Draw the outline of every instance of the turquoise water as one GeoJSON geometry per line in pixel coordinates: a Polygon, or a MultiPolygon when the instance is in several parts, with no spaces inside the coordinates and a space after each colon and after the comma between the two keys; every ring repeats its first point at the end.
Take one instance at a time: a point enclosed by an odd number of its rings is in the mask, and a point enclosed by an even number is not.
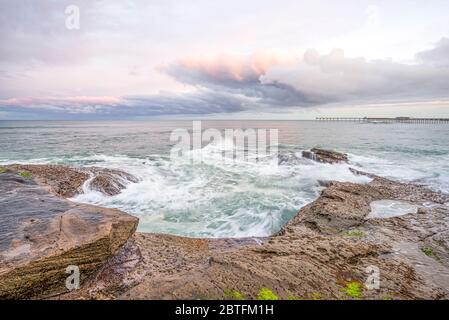
{"type": "Polygon", "coordinates": [[[254,163],[236,162],[224,163],[221,158],[221,150],[205,145],[202,150],[203,162],[193,162],[185,158],[170,159],[169,154],[175,142],[170,141],[170,135],[175,128],[192,129],[192,121],[105,121],[101,122],[31,121],[0,121],[0,164],[15,163],[49,163],[82,166],[98,166],[125,170],[141,178],[139,183],[130,185],[118,196],[106,197],[87,188],[85,193],[76,197],[75,201],[90,203],[121,209],[140,218],[139,230],[202,237],[222,237],[265,236],[277,231],[303,206],[316,198],[320,192],[319,180],[333,179],[342,181],[367,182],[366,178],[353,176],[346,165],[318,164],[300,157],[300,151],[314,147],[328,148],[350,154],[350,166],[402,181],[411,181],[426,185],[435,190],[449,193],[449,125],[382,124],[302,121],[202,121],[202,129],[215,128],[219,130],[255,128],[279,129],[279,154],[287,160],[278,165],[278,160],[269,156],[254,163]]]}

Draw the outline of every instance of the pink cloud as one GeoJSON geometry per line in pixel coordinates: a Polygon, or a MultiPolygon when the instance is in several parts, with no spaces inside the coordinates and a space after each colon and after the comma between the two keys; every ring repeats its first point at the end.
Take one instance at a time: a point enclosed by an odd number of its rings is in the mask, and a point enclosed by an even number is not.
{"type": "Polygon", "coordinates": [[[217,82],[239,82],[258,81],[260,76],[264,75],[271,66],[283,64],[291,64],[297,62],[297,58],[293,55],[279,52],[265,52],[263,53],[257,53],[250,55],[245,55],[225,54],[214,56],[198,56],[186,58],[174,63],[160,67],[159,70],[165,72],[179,80],[186,82],[192,82],[199,79],[206,81],[217,82]]]}
{"type": "Polygon", "coordinates": [[[14,106],[27,107],[38,107],[56,105],[75,105],[80,106],[84,105],[88,106],[97,105],[106,105],[110,106],[119,104],[123,101],[120,97],[104,96],[83,96],[61,97],[56,97],[30,97],[12,98],[8,99],[0,100],[0,105],[14,106]]]}

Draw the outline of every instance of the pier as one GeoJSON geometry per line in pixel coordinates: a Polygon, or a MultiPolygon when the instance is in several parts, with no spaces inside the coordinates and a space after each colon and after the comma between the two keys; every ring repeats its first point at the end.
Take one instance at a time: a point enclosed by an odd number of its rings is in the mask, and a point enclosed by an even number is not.
{"type": "Polygon", "coordinates": [[[449,118],[417,118],[407,117],[385,118],[363,117],[317,117],[316,120],[321,121],[339,121],[356,122],[379,123],[401,123],[422,124],[449,124],[449,118]]]}

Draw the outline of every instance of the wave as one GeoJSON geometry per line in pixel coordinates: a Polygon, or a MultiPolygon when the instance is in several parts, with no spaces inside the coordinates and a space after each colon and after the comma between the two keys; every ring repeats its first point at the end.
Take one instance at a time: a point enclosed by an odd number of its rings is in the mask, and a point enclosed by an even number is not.
{"type": "Polygon", "coordinates": [[[299,153],[290,154],[290,160],[279,165],[277,157],[266,156],[254,162],[238,161],[224,161],[222,151],[233,146],[225,143],[222,148],[216,145],[211,145],[190,152],[183,157],[172,159],[166,156],[154,155],[150,158],[140,159],[125,157],[95,156],[97,160],[101,160],[100,166],[125,170],[137,176],[141,181],[130,185],[118,195],[110,197],[90,189],[72,199],[76,201],[121,209],[140,218],[139,231],[169,233],[193,237],[234,237],[267,236],[276,232],[297,213],[300,208],[317,198],[321,189],[319,180],[334,180],[364,183],[371,180],[366,177],[353,175],[346,164],[333,165],[317,163],[301,158],[299,153]],[[201,161],[196,160],[201,156],[201,161]]]}
{"type": "Polygon", "coordinates": [[[413,156],[400,153],[388,153],[377,156],[369,155],[349,154],[350,163],[364,171],[376,174],[388,178],[404,182],[409,182],[418,183],[426,186],[435,191],[449,193],[449,155],[442,153],[432,154],[431,156],[426,153],[417,154],[413,156]]]}
{"type": "MultiPolygon", "coordinates": [[[[139,178],[139,182],[130,184],[117,196],[106,196],[90,188],[87,182],[84,187],[84,193],[71,199],[79,202],[120,209],[140,218],[138,231],[165,233],[194,237],[234,237],[267,236],[276,232],[298,212],[300,208],[316,199],[321,191],[320,180],[332,180],[365,183],[370,182],[369,178],[352,174],[348,167],[354,166],[363,170],[399,180],[410,181],[421,180],[436,190],[448,192],[449,188],[449,175],[446,171],[448,160],[438,155],[431,164],[421,159],[377,156],[366,154],[349,154],[350,164],[323,164],[302,158],[300,150],[281,149],[279,157],[270,155],[259,157],[247,151],[247,158],[256,161],[245,161],[233,158],[223,158],[224,152],[235,148],[231,142],[227,141],[221,145],[209,144],[201,149],[193,150],[180,157],[171,158],[165,154],[151,154],[139,157],[132,157],[128,155],[106,155],[102,154],[53,158],[29,159],[20,163],[53,163],[80,166],[95,166],[123,170],[132,174],[139,178]]],[[[19,161],[4,160],[0,163],[5,164],[19,161]]]]}

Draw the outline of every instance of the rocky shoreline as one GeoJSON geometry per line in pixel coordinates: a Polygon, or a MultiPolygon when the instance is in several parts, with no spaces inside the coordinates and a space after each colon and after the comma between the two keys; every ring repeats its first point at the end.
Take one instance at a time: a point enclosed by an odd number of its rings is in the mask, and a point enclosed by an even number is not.
{"type": "MultiPolygon", "coordinates": [[[[366,184],[347,183],[328,181],[319,198],[301,209],[295,217],[283,227],[279,233],[268,238],[228,239],[195,239],[166,235],[135,232],[137,219],[117,210],[77,204],[64,199],[80,192],[85,182],[97,180],[98,190],[107,194],[113,194],[130,183],[137,181],[135,177],[119,171],[96,168],[87,170],[58,166],[23,166],[15,165],[5,167],[0,175],[2,221],[8,219],[0,230],[0,298],[103,299],[256,299],[264,289],[281,299],[449,299],[449,195],[437,193],[420,186],[400,183],[372,175],[372,181],[366,184]],[[68,264],[81,265],[82,283],[81,289],[68,292],[64,287],[65,269],[68,264]],[[413,208],[409,213],[379,218],[371,216],[372,211],[385,202],[413,208]],[[370,288],[367,281],[374,270],[379,272],[379,288],[370,288]]],[[[346,161],[344,155],[315,150],[313,154],[320,154],[319,162],[328,157],[334,162],[346,161]]],[[[366,174],[354,169],[353,174],[366,174]]]]}
{"type": "MultiPolygon", "coordinates": [[[[1,216],[0,237],[0,298],[43,298],[67,292],[65,281],[68,276],[66,270],[70,265],[79,267],[81,281],[86,280],[97,272],[126,242],[135,231],[139,220],[118,210],[102,208],[94,206],[74,203],[55,194],[54,184],[42,186],[43,181],[38,172],[45,169],[41,166],[27,166],[28,171],[16,171],[17,166],[10,166],[3,169],[0,175],[0,210],[1,216]],[[36,172],[37,177],[33,178],[32,172],[36,172]]],[[[48,171],[53,175],[56,169],[72,176],[76,173],[64,168],[48,167],[48,171]]],[[[63,187],[63,192],[70,190],[63,187]]]]}

